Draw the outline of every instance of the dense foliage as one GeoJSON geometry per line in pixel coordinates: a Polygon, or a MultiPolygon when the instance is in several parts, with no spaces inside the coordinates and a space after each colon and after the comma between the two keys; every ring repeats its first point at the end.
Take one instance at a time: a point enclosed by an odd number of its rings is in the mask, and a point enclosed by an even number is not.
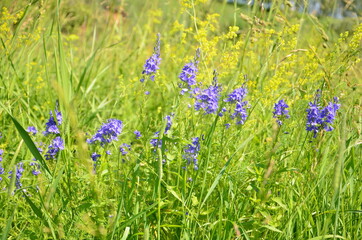
{"type": "Polygon", "coordinates": [[[2,0],[0,4],[0,204],[2,208],[0,219],[1,239],[277,239],[362,239],[361,92],[362,67],[361,62],[362,25],[359,18],[339,20],[292,11],[286,1],[281,1],[266,12],[259,4],[240,6],[223,1],[193,0],[48,1],[2,0]],[[340,21],[348,21],[348,28],[341,31],[340,21]]]}

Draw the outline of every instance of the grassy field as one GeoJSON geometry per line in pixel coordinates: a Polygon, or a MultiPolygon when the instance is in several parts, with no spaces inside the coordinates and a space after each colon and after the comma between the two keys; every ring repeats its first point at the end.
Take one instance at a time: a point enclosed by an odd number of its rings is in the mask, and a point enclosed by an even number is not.
{"type": "Polygon", "coordinates": [[[0,207],[0,239],[302,239],[318,240],[327,239],[362,239],[362,119],[361,108],[362,63],[362,24],[359,18],[339,20],[291,11],[286,1],[278,1],[269,12],[256,5],[249,7],[208,0],[108,0],[104,1],[72,0],[0,0],[0,207]]]}

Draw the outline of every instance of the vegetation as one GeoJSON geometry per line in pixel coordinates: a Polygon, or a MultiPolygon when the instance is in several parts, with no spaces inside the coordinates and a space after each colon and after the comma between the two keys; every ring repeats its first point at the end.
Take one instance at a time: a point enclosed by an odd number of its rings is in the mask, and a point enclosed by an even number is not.
{"type": "Polygon", "coordinates": [[[292,11],[286,2],[280,1],[268,11],[259,8],[258,2],[251,7],[210,0],[120,0],[96,1],[2,0],[0,18],[0,200],[0,239],[314,239],[362,239],[362,195],[361,82],[362,74],[361,55],[362,25],[359,18],[349,19],[347,29],[341,21],[326,17],[319,19],[311,15],[292,11]]]}

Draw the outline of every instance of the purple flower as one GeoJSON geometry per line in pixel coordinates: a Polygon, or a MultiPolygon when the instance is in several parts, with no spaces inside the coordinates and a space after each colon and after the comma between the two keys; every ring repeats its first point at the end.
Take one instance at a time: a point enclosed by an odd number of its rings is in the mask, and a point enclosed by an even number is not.
{"type": "Polygon", "coordinates": [[[91,156],[93,163],[94,161],[93,168],[94,173],[96,173],[96,169],[98,160],[101,156],[101,155],[96,153],[95,151],[94,154],[93,152],[91,156]]]}
{"type": "Polygon", "coordinates": [[[279,100],[274,106],[273,118],[277,118],[277,122],[281,127],[282,123],[282,120],[285,118],[290,118],[289,113],[288,115],[289,111],[285,109],[290,107],[285,103],[283,99],[281,100],[279,100]]]}
{"type": "Polygon", "coordinates": [[[16,185],[17,189],[21,188],[22,186],[21,182],[20,181],[20,180],[22,176],[24,171],[23,164],[22,162],[21,162],[17,164],[16,169],[16,185]]]}
{"type": "Polygon", "coordinates": [[[155,138],[150,140],[150,144],[155,148],[158,148],[156,147],[161,148],[162,146],[162,140],[157,138],[159,137],[159,135],[159,131],[155,133],[154,136],[155,138]]]}
{"type": "Polygon", "coordinates": [[[321,112],[321,117],[323,118],[324,122],[324,128],[326,131],[330,131],[334,128],[327,124],[333,124],[334,120],[335,120],[336,114],[340,107],[340,104],[338,104],[338,98],[334,98],[334,102],[329,102],[329,103],[321,112]]]}
{"type": "Polygon", "coordinates": [[[107,156],[108,155],[111,155],[112,154],[111,151],[107,150],[109,151],[106,151],[107,156]]]}
{"type": "Polygon", "coordinates": [[[217,112],[219,104],[219,100],[220,96],[221,88],[218,84],[215,80],[212,85],[208,88],[203,90],[195,97],[196,101],[194,105],[196,111],[197,110],[203,109],[205,112],[205,114],[212,114],[217,112]]]}
{"type": "Polygon", "coordinates": [[[36,135],[37,131],[37,130],[34,126],[30,126],[27,128],[27,132],[29,133],[33,133],[31,134],[36,135]]]}
{"type": "Polygon", "coordinates": [[[231,119],[236,119],[236,124],[240,125],[244,124],[246,120],[248,115],[246,110],[248,107],[248,101],[244,101],[245,96],[246,98],[247,93],[247,89],[242,87],[237,89],[236,89],[231,93],[229,94],[227,99],[223,100],[232,104],[235,104],[234,112],[230,116],[231,119]]]}
{"type": "MultiPolygon", "coordinates": [[[[5,173],[5,169],[3,168],[1,164],[0,165],[0,175],[3,175],[5,173]]],[[[0,183],[2,181],[2,177],[0,177],[0,183]]]]}
{"type": "Polygon", "coordinates": [[[234,103],[238,102],[242,102],[245,97],[246,97],[247,93],[247,90],[248,89],[240,87],[242,88],[235,89],[232,93],[228,95],[228,98],[224,101],[227,102],[234,103]]]}
{"type": "Polygon", "coordinates": [[[52,143],[49,145],[47,153],[45,154],[46,160],[48,160],[55,159],[57,155],[60,150],[64,150],[64,143],[61,137],[59,136],[58,136],[54,139],[53,139],[52,143]]]}
{"type": "Polygon", "coordinates": [[[179,87],[183,89],[181,90],[180,94],[182,95],[190,90],[191,95],[193,94],[192,89],[193,91],[193,86],[197,85],[196,79],[196,75],[198,71],[198,59],[200,56],[200,49],[197,49],[195,58],[194,59],[194,60],[184,65],[184,66],[179,76],[179,78],[183,83],[184,84],[179,84],[179,87]]]}
{"type": "Polygon", "coordinates": [[[61,112],[57,110],[55,110],[55,113],[57,121],[54,119],[52,111],[50,111],[50,117],[47,123],[46,124],[46,129],[43,133],[45,136],[52,133],[54,134],[58,134],[60,133],[58,127],[60,125],[61,125],[63,119],[62,116],[61,112]]]}
{"type": "MultiPolygon", "coordinates": [[[[150,144],[155,148],[161,148],[162,146],[162,140],[157,138],[159,138],[159,136],[160,132],[158,131],[154,133],[154,138],[150,140],[150,144]]],[[[171,128],[172,126],[172,118],[174,115],[174,113],[170,113],[172,114],[166,116],[165,118],[166,122],[167,120],[165,129],[164,134],[168,134],[168,132],[171,128]]]]}
{"type": "Polygon", "coordinates": [[[171,113],[171,115],[167,115],[165,118],[167,121],[164,134],[167,134],[168,132],[171,128],[172,124],[172,118],[174,115],[174,113],[171,113]]]}
{"type": "Polygon", "coordinates": [[[124,155],[125,157],[125,155],[129,153],[127,152],[131,150],[131,145],[125,143],[120,146],[120,151],[123,157],[124,155]]]}
{"type": "Polygon", "coordinates": [[[194,137],[196,138],[192,138],[192,143],[187,145],[184,150],[185,154],[183,156],[184,159],[187,160],[187,165],[190,165],[191,163],[192,162],[194,166],[194,170],[198,170],[198,160],[197,158],[200,150],[200,146],[199,137],[194,137]]]}
{"type": "Polygon", "coordinates": [[[243,125],[245,122],[248,115],[247,114],[246,110],[247,104],[249,102],[245,101],[243,102],[237,102],[235,107],[234,112],[231,116],[232,119],[236,119],[236,124],[241,125],[243,125]]]}
{"type": "MultiPolygon", "coordinates": [[[[16,165],[16,171],[15,178],[16,176],[15,183],[16,189],[20,189],[22,187],[21,178],[24,171],[23,164],[22,162],[21,162],[16,165]]],[[[11,180],[13,173],[13,171],[9,171],[9,177],[11,180]]]]}
{"type": "Polygon", "coordinates": [[[182,71],[179,76],[179,79],[185,83],[189,90],[190,89],[191,89],[193,85],[195,85],[197,84],[196,79],[196,75],[198,71],[197,65],[198,63],[198,61],[193,61],[189,63],[188,63],[183,67],[182,71]]]}
{"type": "Polygon", "coordinates": [[[2,157],[4,150],[0,149],[0,163],[3,159],[2,157]]]}
{"type": "Polygon", "coordinates": [[[36,176],[40,174],[41,174],[40,167],[39,163],[37,162],[35,158],[33,160],[29,165],[33,167],[32,172],[32,174],[36,176]]]}
{"type": "Polygon", "coordinates": [[[150,58],[146,60],[146,62],[144,66],[144,70],[143,70],[142,74],[149,75],[151,80],[154,81],[154,75],[157,71],[159,68],[159,66],[161,59],[159,56],[159,54],[155,54],[155,52],[150,58]]]}
{"type": "Polygon", "coordinates": [[[223,117],[225,112],[227,111],[227,110],[224,106],[218,114],[220,117],[223,117]]]}
{"type": "Polygon", "coordinates": [[[142,73],[144,76],[140,81],[143,82],[145,81],[145,76],[148,76],[153,81],[154,81],[155,75],[159,67],[161,61],[160,54],[160,34],[157,34],[157,39],[156,44],[154,48],[154,52],[150,58],[146,60],[145,64],[144,65],[144,69],[142,73]]]}
{"type": "Polygon", "coordinates": [[[138,139],[142,136],[140,132],[141,131],[135,130],[134,132],[136,139],[138,139]]]}
{"type": "Polygon", "coordinates": [[[33,169],[32,172],[33,175],[37,176],[42,173],[41,172],[40,170],[33,169]]]}
{"type": "Polygon", "coordinates": [[[150,143],[154,148],[158,148],[156,147],[161,148],[162,146],[162,140],[158,139],[152,139],[151,138],[150,143]]]}
{"type": "Polygon", "coordinates": [[[334,122],[338,109],[340,108],[340,104],[338,104],[338,98],[335,97],[333,102],[329,102],[329,103],[326,107],[322,108],[319,104],[319,100],[320,96],[319,93],[317,93],[315,101],[309,103],[309,108],[307,108],[307,117],[306,130],[309,131],[313,132],[313,137],[315,138],[317,137],[317,133],[324,129],[326,131],[332,131],[333,129],[334,128],[330,125],[334,122]]]}
{"type": "Polygon", "coordinates": [[[101,146],[103,146],[113,141],[118,141],[118,137],[121,133],[123,128],[123,124],[122,121],[115,119],[108,119],[107,123],[104,123],[94,136],[90,139],[87,139],[87,143],[92,144],[98,142],[99,142],[101,146]]]}
{"type": "Polygon", "coordinates": [[[150,91],[145,91],[145,95],[149,95],[150,93],[150,91]]]}
{"type": "Polygon", "coordinates": [[[99,157],[100,159],[101,155],[96,153],[95,151],[94,153],[92,153],[91,157],[94,162],[97,162],[98,160],[99,157]]]}
{"type": "Polygon", "coordinates": [[[305,111],[307,111],[307,117],[306,130],[309,131],[313,132],[313,137],[316,138],[317,134],[320,130],[320,127],[323,123],[320,112],[320,107],[315,103],[310,102],[309,104],[309,108],[305,111]]]}

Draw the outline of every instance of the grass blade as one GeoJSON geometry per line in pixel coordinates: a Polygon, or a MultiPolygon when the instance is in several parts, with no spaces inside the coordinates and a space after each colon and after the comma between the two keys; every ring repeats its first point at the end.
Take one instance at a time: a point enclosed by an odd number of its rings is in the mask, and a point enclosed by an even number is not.
{"type": "Polygon", "coordinates": [[[122,240],[126,240],[129,234],[130,230],[130,228],[128,227],[126,227],[125,231],[121,239],[122,240]]]}
{"type": "Polygon", "coordinates": [[[206,195],[200,207],[201,208],[202,208],[208,198],[214,190],[218,184],[221,178],[226,170],[226,169],[237,152],[245,146],[254,136],[255,135],[252,135],[242,143],[239,147],[232,155],[225,164],[223,168],[222,168],[211,186],[206,195]]]}
{"type": "Polygon", "coordinates": [[[37,207],[30,199],[27,195],[28,194],[23,194],[24,197],[26,201],[30,206],[35,214],[44,222],[45,226],[49,227],[52,233],[53,239],[57,239],[53,228],[49,218],[45,215],[43,213],[40,208],[37,207]]]}
{"type": "Polygon", "coordinates": [[[5,228],[3,232],[2,233],[2,240],[4,240],[8,239],[7,237],[11,228],[12,223],[15,211],[15,208],[12,212],[11,216],[9,217],[5,228]]]}
{"type": "Polygon", "coordinates": [[[34,157],[39,161],[41,165],[52,178],[52,175],[46,163],[32,140],[29,135],[21,125],[14,117],[10,115],[11,118],[16,128],[23,139],[28,148],[34,157]]]}

